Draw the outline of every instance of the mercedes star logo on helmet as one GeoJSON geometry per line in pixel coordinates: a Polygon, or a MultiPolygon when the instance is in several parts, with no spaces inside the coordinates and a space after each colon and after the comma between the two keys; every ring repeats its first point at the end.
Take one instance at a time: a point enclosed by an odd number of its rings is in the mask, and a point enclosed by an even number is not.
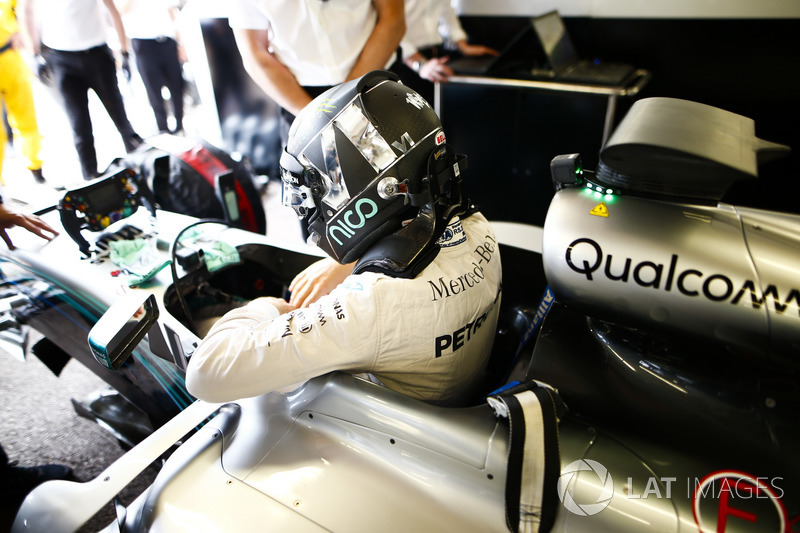
{"type": "Polygon", "coordinates": [[[562,471],[557,484],[558,495],[564,506],[569,511],[580,516],[589,516],[599,513],[608,506],[613,495],[613,481],[611,476],[603,465],[596,461],[588,459],[582,459],[573,462],[566,466],[562,471]],[[603,490],[595,502],[585,503],[579,503],[574,500],[573,494],[579,471],[593,472],[598,477],[603,490]]]}

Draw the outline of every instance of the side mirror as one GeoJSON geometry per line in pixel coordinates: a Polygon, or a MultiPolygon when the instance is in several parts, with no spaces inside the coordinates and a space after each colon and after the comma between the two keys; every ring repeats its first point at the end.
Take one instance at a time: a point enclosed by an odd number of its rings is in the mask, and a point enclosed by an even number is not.
{"type": "Polygon", "coordinates": [[[110,307],[92,328],[89,333],[88,342],[94,358],[103,366],[112,370],[117,370],[128,358],[139,343],[157,321],[159,312],[155,294],[134,292],[110,307]]]}

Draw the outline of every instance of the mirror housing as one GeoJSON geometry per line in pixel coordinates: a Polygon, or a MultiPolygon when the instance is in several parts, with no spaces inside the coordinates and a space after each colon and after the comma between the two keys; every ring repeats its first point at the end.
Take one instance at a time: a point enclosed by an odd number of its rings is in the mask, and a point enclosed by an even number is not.
{"type": "Polygon", "coordinates": [[[155,295],[141,292],[133,292],[111,306],[91,329],[88,336],[88,341],[93,357],[103,366],[111,370],[118,370],[130,356],[135,348],[156,322],[159,316],[159,311],[155,295]]]}

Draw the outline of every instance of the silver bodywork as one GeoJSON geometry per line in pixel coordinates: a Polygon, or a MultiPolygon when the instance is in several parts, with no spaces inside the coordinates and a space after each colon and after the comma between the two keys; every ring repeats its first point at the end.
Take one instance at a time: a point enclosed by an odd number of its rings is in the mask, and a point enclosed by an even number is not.
{"type": "MultiPolygon", "coordinates": [[[[505,474],[508,445],[506,424],[495,418],[486,404],[467,409],[442,409],[423,404],[348,375],[334,374],[312,381],[292,395],[268,395],[231,405],[174,454],[149,491],[129,509],[127,527],[135,531],[375,531],[507,531],[504,515],[505,474]],[[212,512],[194,513],[186,511],[215,508],[212,512]]],[[[653,498],[645,503],[628,498],[621,483],[606,510],[593,517],[581,517],[561,509],[556,526],[557,531],[639,531],[644,523],[660,531],[695,530],[687,501],[653,498]]],[[[562,431],[563,465],[578,457],[601,461],[637,487],[646,487],[652,470],[617,442],[586,427],[567,423],[562,431]]],[[[577,500],[597,498],[596,481],[589,474],[577,480],[573,494],[577,500]]],[[[661,460],[676,459],[666,454],[661,460]]]]}
{"type": "MultiPolygon", "coordinates": [[[[334,374],[313,380],[291,395],[273,394],[222,406],[219,414],[175,451],[152,484],[127,510],[124,524],[110,524],[106,531],[375,531],[506,531],[504,489],[508,445],[506,425],[494,417],[487,405],[461,409],[436,408],[404,397],[373,384],[345,374],[334,374]]],[[[562,466],[578,459],[592,459],[607,466],[617,482],[607,508],[593,516],[579,516],[560,506],[554,531],[697,531],[685,487],[675,487],[671,498],[664,498],[667,488],[659,480],[658,497],[643,498],[630,492],[652,486],[652,479],[691,479],[698,474],[675,468],[687,460],[668,452],[661,455],[658,465],[646,463],[618,441],[587,426],[567,421],[561,427],[562,466]]],[[[220,407],[197,402],[89,483],[50,482],[30,494],[12,531],[73,531],[183,433],[220,407]]],[[[575,501],[596,501],[600,492],[592,472],[582,472],[570,488],[575,501]]]]}
{"type": "Polygon", "coordinates": [[[716,207],[676,203],[625,196],[604,197],[586,189],[574,188],[559,190],[552,203],[544,226],[543,249],[545,271],[550,285],[563,302],[591,315],[671,332],[688,332],[728,345],[738,346],[771,361],[798,366],[800,350],[800,263],[794,260],[800,247],[800,216],[725,206],[716,207]],[[597,214],[601,202],[608,216],[597,214]]]}

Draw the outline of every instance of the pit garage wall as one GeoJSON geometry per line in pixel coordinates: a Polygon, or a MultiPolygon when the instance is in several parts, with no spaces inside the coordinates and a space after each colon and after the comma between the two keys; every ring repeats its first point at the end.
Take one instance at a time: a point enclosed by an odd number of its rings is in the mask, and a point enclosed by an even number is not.
{"type": "MultiPolygon", "coordinates": [[[[558,8],[581,56],[631,64],[650,71],[653,77],[636,98],[659,96],[682,98],[718,107],[755,119],[757,136],[791,146],[793,154],[761,167],[761,177],[756,184],[734,187],[726,200],[736,204],[800,213],[800,202],[794,193],[800,180],[800,0],[561,0],[557,1],[505,0],[456,0],[455,6],[472,41],[499,47],[528,22],[528,18],[558,8]]],[[[449,142],[469,156],[470,167],[465,175],[473,196],[490,218],[542,224],[552,193],[548,163],[557,154],[580,152],[588,169],[597,164],[605,105],[604,97],[523,90],[450,85],[443,92],[442,113],[449,142]]],[[[616,118],[620,119],[634,100],[620,98],[616,118]]]]}

